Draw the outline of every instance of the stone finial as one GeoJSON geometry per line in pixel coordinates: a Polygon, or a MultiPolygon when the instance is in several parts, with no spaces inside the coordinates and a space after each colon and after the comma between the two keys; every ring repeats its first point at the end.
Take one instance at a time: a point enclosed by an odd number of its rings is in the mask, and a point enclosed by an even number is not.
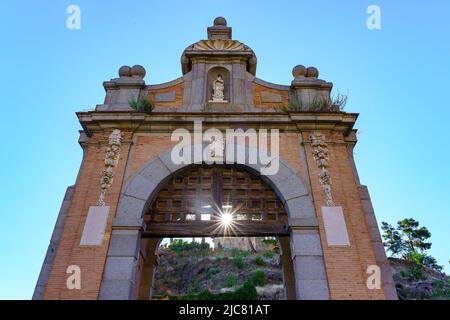
{"type": "Polygon", "coordinates": [[[144,67],[140,65],[134,65],[131,69],[131,76],[136,77],[143,79],[145,77],[146,73],[146,71],[144,67]]]}
{"type": "Polygon", "coordinates": [[[307,73],[307,69],[306,68],[304,65],[298,65],[294,67],[292,71],[292,74],[294,77],[295,78],[305,77],[307,73]]]}
{"type": "Polygon", "coordinates": [[[123,66],[119,68],[119,77],[130,77],[131,75],[131,67],[127,66],[123,66]]]}
{"type": "Polygon", "coordinates": [[[318,78],[319,74],[319,72],[317,68],[313,67],[308,67],[306,71],[306,77],[317,78],[318,78]]]}
{"type": "Polygon", "coordinates": [[[119,72],[119,77],[123,78],[124,77],[136,77],[142,79],[145,77],[146,73],[146,71],[144,67],[140,65],[134,65],[133,67],[125,66],[120,67],[119,72]]]}
{"type": "Polygon", "coordinates": [[[214,21],[212,27],[208,27],[207,32],[208,30],[208,39],[211,40],[231,40],[232,38],[232,28],[228,27],[227,26],[227,22],[225,18],[223,17],[216,17],[214,21]]]}
{"type": "Polygon", "coordinates": [[[216,17],[213,23],[214,26],[225,26],[225,27],[227,26],[227,22],[225,18],[220,16],[218,17],[216,17]]]}
{"type": "Polygon", "coordinates": [[[317,68],[313,67],[309,67],[307,68],[303,65],[298,65],[294,67],[292,71],[292,74],[294,77],[296,79],[304,77],[313,78],[318,78],[319,74],[319,72],[317,68]]]}

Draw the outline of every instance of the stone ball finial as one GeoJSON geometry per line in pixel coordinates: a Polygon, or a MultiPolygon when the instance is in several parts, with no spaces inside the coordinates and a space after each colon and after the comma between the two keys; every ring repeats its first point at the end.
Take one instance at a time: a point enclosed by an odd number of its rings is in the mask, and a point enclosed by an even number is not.
{"type": "Polygon", "coordinates": [[[307,68],[306,77],[317,78],[318,78],[319,74],[319,72],[317,68],[313,67],[309,67],[307,68]]]}
{"type": "Polygon", "coordinates": [[[227,26],[227,22],[225,18],[223,17],[216,17],[214,20],[213,25],[216,26],[227,26]]]}
{"type": "Polygon", "coordinates": [[[293,74],[294,78],[297,78],[306,76],[307,72],[307,70],[305,66],[303,65],[298,65],[294,67],[292,71],[292,76],[293,74]]]}
{"type": "Polygon", "coordinates": [[[119,68],[119,77],[130,77],[131,75],[131,68],[128,66],[123,66],[119,68]]]}
{"type": "Polygon", "coordinates": [[[140,78],[144,78],[146,74],[146,71],[144,67],[140,65],[134,65],[131,69],[131,76],[135,76],[140,78]]]}

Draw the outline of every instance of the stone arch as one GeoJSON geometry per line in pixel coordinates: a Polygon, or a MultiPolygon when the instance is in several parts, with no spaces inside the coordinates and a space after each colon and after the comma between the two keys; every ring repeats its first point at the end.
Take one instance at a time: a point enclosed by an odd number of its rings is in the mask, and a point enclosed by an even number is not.
{"type": "MultiPolygon", "coordinates": [[[[99,299],[134,299],[137,295],[137,290],[135,286],[136,266],[139,255],[140,241],[140,233],[144,227],[143,216],[149,204],[157,193],[161,185],[174,174],[192,164],[174,164],[171,159],[171,152],[169,151],[154,158],[142,167],[138,171],[126,184],[120,197],[118,208],[113,223],[113,228],[103,277],[100,290],[99,299]]],[[[279,161],[279,168],[276,175],[262,175],[265,165],[259,163],[255,164],[250,163],[249,156],[252,152],[256,152],[257,148],[240,146],[245,155],[245,162],[239,164],[251,172],[261,177],[275,192],[283,203],[287,214],[290,232],[291,252],[294,268],[297,299],[329,299],[329,294],[317,219],[311,195],[308,187],[294,169],[278,157],[273,157],[271,161],[279,161]]]]}

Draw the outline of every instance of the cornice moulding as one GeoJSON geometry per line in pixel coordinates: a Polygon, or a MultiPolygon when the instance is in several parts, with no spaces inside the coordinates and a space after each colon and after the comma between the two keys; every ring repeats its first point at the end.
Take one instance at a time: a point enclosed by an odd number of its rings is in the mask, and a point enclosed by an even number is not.
{"type": "Polygon", "coordinates": [[[346,135],[352,131],[355,122],[358,116],[356,113],[308,113],[304,112],[286,113],[216,113],[154,112],[149,114],[123,111],[113,112],[104,112],[93,111],[89,112],[78,112],[77,115],[82,126],[88,136],[91,136],[93,132],[100,131],[109,130],[116,127],[124,131],[147,131],[158,130],[156,131],[172,130],[183,125],[187,127],[193,125],[194,120],[201,120],[204,126],[212,125],[223,128],[235,128],[244,125],[248,125],[252,127],[278,128],[284,130],[321,130],[333,130],[344,131],[346,135]]]}

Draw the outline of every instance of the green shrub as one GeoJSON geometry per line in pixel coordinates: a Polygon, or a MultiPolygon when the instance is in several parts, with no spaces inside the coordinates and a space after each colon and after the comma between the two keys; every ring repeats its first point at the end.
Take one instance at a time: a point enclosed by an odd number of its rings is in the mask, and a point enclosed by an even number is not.
{"type": "Polygon", "coordinates": [[[244,267],[244,263],[242,257],[238,256],[239,257],[234,257],[232,261],[234,266],[238,268],[238,269],[242,269],[244,267]]]}
{"type": "Polygon", "coordinates": [[[426,280],[427,279],[426,275],[423,271],[421,266],[419,265],[414,265],[402,271],[400,273],[402,277],[410,279],[416,281],[422,280],[426,280]]]}
{"type": "Polygon", "coordinates": [[[220,273],[221,270],[219,268],[211,267],[209,269],[208,267],[207,274],[208,276],[213,275],[220,273]]]}
{"type": "Polygon", "coordinates": [[[256,286],[264,286],[265,282],[265,274],[263,270],[258,269],[254,271],[253,271],[250,277],[251,282],[256,286]]]}
{"type": "Polygon", "coordinates": [[[280,108],[280,111],[284,112],[295,111],[321,112],[341,112],[344,110],[347,103],[348,95],[338,94],[334,97],[326,97],[316,96],[313,100],[308,103],[305,103],[301,100],[293,101],[289,101],[288,105],[280,108]]]}
{"type": "Polygon", "coordinates": [[[131,98],[129,101],[129,106],[133,109],[139,112],[146,112],[148,113],[153,111],[154,107],[155,107],[153,102],[146,98],[142,97],[138,99],[134,98],[131,98]]]}
{"type": "Polygon", "coordinates": [[[265,239],[261,241],[263,242],[263,244],[267,246],[273,245],[271,246],[277,246],[278,243],[277,240],[273,239],[265,239]]]}
{"type": "Polygon", "coordinates": [[[242,250],[238,248],[232,248],[231,251],[231,256],[234,257],[245,257],[249,255],[249,251],[242,250]]]}
{"type": "Polygon", "coordinates": [[[206,243],[192,242],[188,242],[181,239],[175,239],[169,246],[170,249],[175,252],[178,253],[186,251],[205,251],[209,250],[209,244],[205,242],[206,243]]]}
{"type": "Polygon", "coordinates": [[[230,275],[225,278],[225,286],[231,288],[229,287],[233,287],[236,286],[237,282],[237,280],[235,276],[234,275],[230,275]]]}
{"type": "Polygon", "coordinates": [[[265,251],[267,252],[264,252],[263,256],[270,259],[273,258],[274,255],[273,252],[269,251],[265,251]]]}
{"type": "Polygon", "coordinates": [[[257,300],[258,296],[258,294],[254,284],[250,281],[246,281],[243,286],[234,292],[231,296],[232,300],[257,300]]]}
{"type": "Polygon", "coordinates": [[[233,292],[229,292],[217,294],[213,294],[208,290],[204,290],[197,294],[193,294],[193,293],[185,295],[179,296],[169,296],[169,300],[257,300],[258,296],[257,290],[254,285],[251,281],[246,281],[243,286],[233,292]]]}
{"type": "Polygon", "coordinates": [[[449,279],[443,280],[437,280],[433,282],[433,289],[431,294],[426,295],[427,300],[428,299],[432,299],[437,300],[439,299],[450,300],[450,277],[449,279]]]}
{"type": "Polygon", "coordinates": [[[256,258],[255,256],[255,262],[256,264],[261,266],[264,265],[264,260],[261,256],[257,256],[256,258]]]}
{"type": "Polygon", "coordinates": [[[191,286],[189,291],[191,292],[189,293],[196,293],[200,292],[200,290],[201,288],[199,279],[195,279],[191,286]]]}

